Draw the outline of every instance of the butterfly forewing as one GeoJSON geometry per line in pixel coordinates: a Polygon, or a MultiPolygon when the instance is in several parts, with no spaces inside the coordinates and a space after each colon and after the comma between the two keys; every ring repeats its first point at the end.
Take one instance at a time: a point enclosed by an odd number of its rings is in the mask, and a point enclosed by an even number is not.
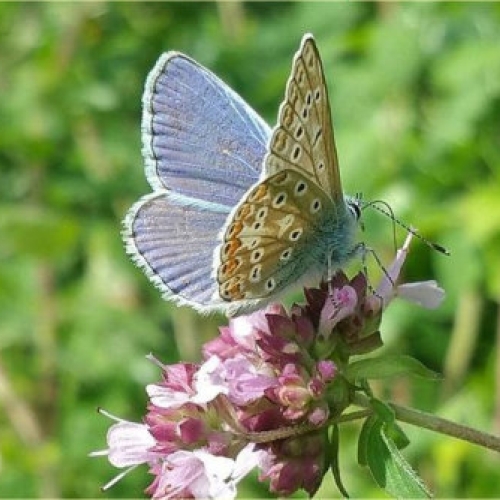
{"type": "Polygon", "coordinates": [[[321,61],[314,39],[310,36],[305,36],[300,49],[295,56],[291,74],[287,84],[285,99],[280,108],[278,123],[273,132],[265,160],[265,174],[270,175],[284,169],[295,169],[300,171],[321,188],[335,202],[342,202],[343,197],[338,167],[338,163],[331,119],[327,88],[321,61]]]}
{"type": "Polygon", "coordinates": [[[249,187],[258,180],[270,133],[268,126],[263,121],[236,93],[211,72],[187,56],[174,52],[167,52],[160,58],[148,77],[143,98],[143,154],[145,158],[147,178],[154,190],[166,189],[195,200],[217,203],[232,208],[241,198],[249,187]]]}
{"type": "Polygon", "coordinates": [[[303,272],[304,255],[299,252],[303,243],[311,244],[311,238],[317,231],[319,222],[326,208],[331,205],[331,201],[320,188],[309,179],[296,170],[283,170],[259,183],[250,190],[242,201],[236,208],[226,230],[220,249],[219,265],[217,271],[217,280],[219,284],[219,294],[222,299],[228,301],[246,300],[264,298],[278,292],[300,277],[303,272]],[[299,258],[301,266],[296,265],[299,258]]]}

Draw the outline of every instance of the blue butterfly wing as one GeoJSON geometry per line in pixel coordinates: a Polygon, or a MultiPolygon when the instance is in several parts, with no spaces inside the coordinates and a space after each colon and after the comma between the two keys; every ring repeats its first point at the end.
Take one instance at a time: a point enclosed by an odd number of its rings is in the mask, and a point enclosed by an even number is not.
{"type": "Polygon", "coordinates": [[[154,190],[166,188],[187,197],[233,207],[261,174],[262,164],[271,131],[262,119],[233,91],[211,72],[183,54],[169,52],[160,57],[147,79],[143,100],[143,154],[145,158],[147,178],[154,190]]]}
{"type": "Polygon", "coordinates": [[[127,251],[135,262],[161,291],[164,297],[181,305],[189,305],[202,312],[219,308],[214,297],[217,287],[212,270],[213,252],[217,236],[228,215],[226,210],[214,205],[207,205],[202,208],[195,205],[182,205],[166,191],[158,191],[142,198],[130,210],[125,220],[124,238],[127,246],[127,251]]]}
{"type": "Polygon", "coordinates": [[[216,281],[213,274],[213,254],[219,243],[219,235],[231,210],[260,176],[267,143],[271,132],[263,120],[235,93],[211,72],[182,54],[171,52],[163,55],[149,74],[143,98],[143,153],[146,164],[146,176],[154,192],[141,198],[130,210],[125,218],[123,235],[128,253],[149,278],[162,292],[164,297],[177,303],[189,305],[202,312],[224,309],[225,304],[218,298],[216,281]]]}

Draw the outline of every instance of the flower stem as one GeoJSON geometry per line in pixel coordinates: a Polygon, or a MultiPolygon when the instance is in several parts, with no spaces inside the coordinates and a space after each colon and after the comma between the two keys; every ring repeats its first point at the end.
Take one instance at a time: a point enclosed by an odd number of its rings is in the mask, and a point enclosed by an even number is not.
{"type": "MultiPolygon", "coordinates": [[[[419,427],[427,429],[487,448],[500,453],[500,438],[491,434],[486,433],[461,424],[418,410],[406,407],[393,403],[388,403],[394,411],[397,420],[419,427]]],[[[245,433],[245,437],[256,443],[264,443],[276,440],[305,434],[312,431],[317,430],[316,426],[309,424],[300,425],[268,431],[249,433],[245,433]]],[[[372,413],[370,401],[365,395],[357,394],[353,403],[366,409],[345,414],[329,421],[329,423],[343,423],[361,419],[367,417],[372,413]]]]}
{"type": "Polygon", "coordinates": [[[394,409],[397,419],[401,421],[460,439],[495,451],[500,453],[500,438],[491,434],[480,431],[467,426],[456,423],[418,410],[405,407],[391,403],[391,407],[394,409]]]}
{"type": "MultiPolygon", "coordinates": [[[[481,446],[500,453],[500,438],[491,434],[483,432],[461,424],[418,410],[398,405],[394,403],[388,403],[394,411],[397,420],[419,427],[424,428],[481,446]]],[[[357,393],[354,403],[364,408],[370,408],[370,403],[369,399],[357,393]]]]}
{"type": "MultiPolygon", "coordinates": [[[[311,424],[303,424],[293,426],[280,428],[268,431],[252,432],[243,432],[240,430],[232,430],[236,433],[238,433],[251,441],[255,443],[266,443],[277,440],[306,434],[313,431],[318,431],[318,426],[311,424]]],[[[331,419],[324,425],[338,424],[358,420],[370,416],[372,412],[371,408],[358,411],[350,412],[331,419]]]]}

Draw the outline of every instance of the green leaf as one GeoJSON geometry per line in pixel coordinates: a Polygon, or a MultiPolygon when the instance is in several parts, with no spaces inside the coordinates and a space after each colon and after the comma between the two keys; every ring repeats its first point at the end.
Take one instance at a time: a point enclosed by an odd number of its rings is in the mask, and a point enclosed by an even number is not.
{"type": "Polygon", "coordinates": [[[330,444],[331,444],[330,449],[329,456],[330,462],[330,466],[336,485],[343,497],[348,498],[350,497],[346,490],[343,484],[340,476],[339,459],[339,450],[340,446],[339,435],[339,430],[338,425],[334,424],[331,429],[330,444]]]}
{"type": "Polygon", "coordinates": [[[428,368],[415,358],[405,355],[387,355],[385,356],[379,356],[375,358],[368,358],[351,363],[346,369],[344,374],[349,381],[353,382],[357,379],[379,379],[404,375],[413,375],[433,379],[437,379],[441,376],[428,368]]]}
{"type": "Polygon", "coordinates": [[[371,407],[376,415],[385,425],[385,430],[387,434],[395,443],[399,450],[407,447],[410,441],[396,421],[395,413],[391,406],[382,401],[372,397],[371,402],[371,407]]]}
{"type": "Polygon", "coordinates": [[[395,421],[391,424],[386,426],[386,430],[385,428],[386,433],[390,439],[392,439],[399,450],[406,448],[409,445],[410,441],[406,434],[400,426],[395,421]]]}
{"type": "Polygon", "coordinates": [[[357,460],[359,465],[364,466],[368,466],[368,458],[367,458],[370,435],[374,426],[379,422],[379,420],[376,415],[370,415],[364,422],[359,436],[358,443],[358,447],[357,460]]]}
{"type": "Polygon", "coordinates": [[[380,400],[376,399],[377,398],[372,398],[370,402],[371,407],[378,418],[382,421],[390,425],[395,422],[395,413],[393,409],[388,405],[380,400]]]}
{"type": "Polygon", "coordinates": [[[430,498],[431,494],[416,473],[404,458],[394,441],[392,440],[387,431],[387,425],[378,419],[370,427],[366,440],[366,456],[367,464],[377,484],[393,497],[404,498],[430,498]]]}

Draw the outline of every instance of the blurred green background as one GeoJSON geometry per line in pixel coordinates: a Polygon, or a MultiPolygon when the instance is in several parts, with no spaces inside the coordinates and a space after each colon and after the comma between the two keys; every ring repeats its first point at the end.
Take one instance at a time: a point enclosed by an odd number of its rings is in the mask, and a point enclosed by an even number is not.
{"type": "MultiPolygon", "coordinates": [[[[131,203],[150,190],[144,178],[140,134],[141,96],[146,75],[162,52],[173,48],[185,52],[215,72],[250,103],[270,124],[274,124],[293,56],[304,31],[315,34],[327,75],[344,187],[348,193],[363,192],[364,199],[386,199],[399,217],[452,251],[448,259],[415,240],[405,268],[406,280],[437,278],[448,294],[442,308],[431,312],[395,302],[385,316],[381,331],[388,351],[412,354],[445,375],[442,383],[405,380],[377,387],[378,394],[491,432],[500,433],[500,41],[500,5],[475,3],[108,3],[0,4],[0,496],[5,497],[100,497],[99,488],[118,472],[103,459],[89,459],[88,452],[105,447],[105,434],[110,422],[94,411],[99,405],[130,421],[142,418],[146,401],[144,386],[159,379],[158,369],[143,357],[151,351],[164,362],[197,358],[200,343],[214,335],[223,318],[200,319],[194,312],[167,304],[124,254],[120,236],[121,220],[131,203]]],[[[454,440],[405,426],[413,442],[404,453],[438,497],[498,497],[500,493],[500,456],[454,440]]],[[[341,464],[345,485],[353,496],[381,496],[367,473],[355,464],[355,424],[343,431],[341,464]]],[[[367,214],[364,239],[387,264],[393,255],[391,222],[377,214],[367,214]]],[[[140,497],[151,478],[142,466],[101,497],[140,497]]],[[[267,490],[248,479],[241,496],[263,497],[267,490]]],[[[328,480],[318,496],[338,496],[328,480]]]]}

